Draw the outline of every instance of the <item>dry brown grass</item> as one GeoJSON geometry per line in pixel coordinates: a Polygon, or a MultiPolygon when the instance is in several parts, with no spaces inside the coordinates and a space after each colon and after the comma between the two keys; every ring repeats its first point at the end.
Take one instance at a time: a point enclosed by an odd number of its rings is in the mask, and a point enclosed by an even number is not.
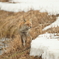
{"type": "MultiPolygon", "coordinates": [[[[17,51],[20,52],[20,50],[23,50],[21,40],[19,33],[18,33],[18,27],[19,25],[24,19],[32,19],[33,22],[33,24],[32,24],[32,28],[31,27],[30,33],[33,39],[35,39],[38,35],[44,33],[46,31],[42,32],[42,30],[44,27],[50,24],[56,20],[56,16],[55,15],[48,15],[48,13],[45,12],[44,13],[42,13],[36,10],[36,11],[31,10],[27,12],[10,13],[10,12],[0,11],[0,38],[7,37],[7,38],[11,38],[11,40],[9,44],[9,47],[8,47],[7,52],[6,52],[7,54],[4,54],[4,55],[0,56],[1,59],[4,59],[5,57],[8,57],[6,59],[38,59],[36,57],[34,58],[34,57],[30,57],[29,54],[26,54],[29,53],[29,51],[25,52],[23,54],[20,53],[18,54],[18,53],[16,53],[16,55],[12,57],[11,55],[14,55],[16,51],[17,52],[17,51]],[[7,17],[6,15],[8,15],[7,17]],[[21,54],[21,55],[20,54],[21,54]],[[10,58],[9,58],[10,57],[10,58]]],[[[24,48],[24,49],[30,46],[28,41],[28,46],[24,48]]]]}
{"type": "Polygon", "coordinates": [[[0,2],[8,2],[8,0],[0,0],[0,2]]]}
{"type": "MultiPolygon", "coordinates": [[[[22,19],[32,19],[33,23],[33,27],[32,25],[33,29],[39,25],[38,29],[39,28],[40,31],[40,25],[38,24],[43,24],[44,25],[46,23],[51,23],[55,21],[56,19],[56,17],[54,16],[49,15],[46,13],[41,13],[38,11],[32,11],[31,9],[31,11],[24,13],[26,12],[16,13],[14,14],[5,18],[6,19],[1,18],[0,21],[0,37],[9,37],[7,38],[14,37],[17,33],[18,35],[18,28],[19,24],[24,20],[22,19]]],[[[42,27],[42,26],[41,25],[41,27],[42,27]]]]}
{"type": "Polygon", "coordinates": [[[47,30],[46,31],[46,32],[53,33],[57,33],[58,35],[59,31],[59,27],[55,27],[51,28],[47,30]]]}
{"type": "Polygon", "coordinates": [[[13,39],[11,39],[11,41],[9,43],[9,47],[6,48],[6,52],[4,53],[10,53],[21,49],[22,48],[22,44],[21,40],[20,35],[15,35],[17,36],[13,39]]]}

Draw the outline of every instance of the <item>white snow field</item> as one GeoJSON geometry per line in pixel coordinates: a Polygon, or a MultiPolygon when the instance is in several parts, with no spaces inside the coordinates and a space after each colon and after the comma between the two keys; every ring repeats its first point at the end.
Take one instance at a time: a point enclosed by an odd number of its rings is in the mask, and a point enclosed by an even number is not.
{"type": "Polygon", "coordinates": [[[53,47],[52,47],[46,50],[42,55],[42,59],[59,59],[59,46],[55,47],[57,46],[53,47]]]}
{"type": "Polygon", "coordinates": [[[36,1],[32,0],[10,0],[8,1],[15,2],[21,2],[19,3],[6,3],[0,2],[0,10],[3,10],[13,12],[25,11],[26,12],[30,10],[31,9],[35,10],[39,10],[41,12],[48,12],[48,14],[59,14],[59,0],[34,0],[36,1]]]}
{"type": "Polygon", "coordinates": [[[43,30],[43,31],[48,29],[51,28],[55,27],[59,27],[59,17],[57,17],[56,21],[51,24],[50,25],[45,27],[43,30]]]}
{"type": "Polygon", "coordinates": [[[27,12],[29,7],[31,7],[31,5],[27,3],[28,4],[22,3],[18,4],[20,3],[15,4],[11,3],[4,3],[0,2],[0,10],[2,10],[12,12],[17,12],[21,11],[19,12],[23,11],[27,12]],[[24,6],[25,4],[25,8],[24,6]]]}
{"type": "Polygon", "coordinates": [[[33,1],[35,0],[9,0],[9,2],[15,2],[22,3],[20,2],[24,3],[22,2],[29,3],[34,3],[40,1],[38,0],[33,1]]]}
{"type": "Polygon", "coordinates": [[[27,3],[31,3],[42,2],[51,2],[49,3],[53,2],[54,3],[59,1],[57,0],[9,0],[9,2],[22,2],[23,4],[23,2],[27,3]]]}
{"type": "Polygon", "coordinates": [[[50,37],[50,34],[49,33],[45,33],[46,34],[40,35],[35,40],[32,40],[32,42],[31,42],[30,56],[39,56],[39,57],[42,56],[42,59],[56,59],[59,58],[59,41],[57,40],[57,38],[53,38],[54,37],[54,34],[51,34],[52,35],[52,39],[49,38],[50,37]],[[46,36],[48,36],[47,38],[46,36]],[[45,36],[45,37],[44,37],[45,36]],[[49,38],[49,39],[48,39],[49,38]]]}

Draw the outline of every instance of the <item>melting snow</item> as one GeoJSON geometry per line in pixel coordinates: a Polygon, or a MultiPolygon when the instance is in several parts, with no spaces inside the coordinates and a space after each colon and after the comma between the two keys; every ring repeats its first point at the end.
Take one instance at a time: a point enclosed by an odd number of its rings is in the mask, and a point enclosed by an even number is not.
{"type": "Polygon", "coordinates": [[[59,17],[57,17],[57,20],[48,26],[46,26],[43,30],[43,31],[53,27],[55,27],[59,26],[59,17]]]}
{"type": "Polygon", "coordinates": [[[56,37],[56,39],[53,38],[54,37],[54,34],[51,34],[52,35],[52,39],[49,38],[50,37],[50,34],[49,33],[45,33],[45,34],[41,35],[38,36],[35,40],[32,40],[32,42],[31,42],[30,56],[39,56],[39,57],[42,56],[43,59],[54,59],[55,58],[55,59],[58,59],[59,56],[59,42],[56,37]],[[47,38],[46,36],[48,36],[47,38]],[[45,37],[44,36],[45,36],[45,37]],[[48,38],[49,38],[49,39],[48,38]]]}
{"type": "Polygon", "coordinates": [[[0,9],[3,10],[13,12],[25,11],[26,12],[30,10],[31,9],[36,10],[40,10],[42,12],[48,12],[50,14],[59,14],[59,0],[34,0],[36,1],[32,0],[10,0],[10,2],[21,2],[19,3],[4,3],[0,2],[0,9]]]}

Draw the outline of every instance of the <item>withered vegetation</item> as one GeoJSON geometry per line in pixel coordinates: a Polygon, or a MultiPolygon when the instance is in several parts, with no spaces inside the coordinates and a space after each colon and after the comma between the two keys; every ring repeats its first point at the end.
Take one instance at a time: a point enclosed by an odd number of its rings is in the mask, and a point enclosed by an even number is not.
{"type": "MultiPolygon", "coordinates": [[[[36,10],[37,11],[31,10],[27,12],[21,12],[15,13],[3,11],[0,11],[0,38],[6,37],[4,38],[10,38],[11,40],[9,43],[9,47],[5,50],[7,50],[6,53],[0,56],[0,59],[37,59],[37,57],[33,58],[35,57],[30,57],[29,54],[29,49],[27,49],[29,46],[30,46],[29,42],[30,44],[29,39],[28,37],[28,47],[27,45],[24,49],[22,46],[21,39],[18,29],[18,27],[21,25],[18,25],[22,23],[24,19],[28,20],[31,19],[32,21],[32,28],[30,29],[30,33],[33,39],[34,39],[40,34],[47,32],[49,32],[49,30],[45,31],[42,31],[42,29],[46,26],[50,24],[56,20],[56,16],[54,15],[48,15],[48,13],[46,12],[41,13],[40,11],[36,10]],[[25,49],[26,49],[28,50],[26,50],[23,52],[21,52],[25,49]]],[[[52,29],[52,33],[53,32],[55,32],[56,28],[54,31],[52,29]]],[[[56,31],[59,32],[59,30],[56,31]]]]}
{"type": "Polygon", "coordinates": [[[0,2],[8,2],[10,0],[0,0],[0,2]]]}
{"type": "MultiPolygon", "coordinates": [[[[41,29],[44,28],[45,26],[50,24],[56,20],[56,16],[53,16],[53,15],[48,15],[48,13],[41,13],[39,11],[32,11],[32,10],[31,11],[25,13],[25,12],[19,12],[19,13],[10,13],[10,12],[3,12],[3,11],[0,11],[0,38],[2,38],[2,37],[12,38],[12,37],[15,37],[15,35],[18,35],[19,33],[18,33],[18,26],[20,26],[19,24],[22,22],[23,22],[24,19],[30,20],[29,19],[32,19],[33,24],[32,24],[32,29],[31,30],[33,33],[32,35],[35,35],[34,32],[37,32],[38,31],[39,34],[40,34],[40,32],[42,32],[42,31],[40,31],[41,29]],[[33,31],[32,30],[33,30],[33,31]]],[[[36,34],[37,35],[37,34],[36,34]]]]}

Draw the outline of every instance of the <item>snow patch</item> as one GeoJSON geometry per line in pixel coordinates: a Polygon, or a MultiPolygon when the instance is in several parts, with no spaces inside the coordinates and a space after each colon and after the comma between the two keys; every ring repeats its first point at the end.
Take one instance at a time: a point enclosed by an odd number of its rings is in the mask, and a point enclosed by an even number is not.
{"type": "Polygon", "coordinates": [[[46,34],[41,35],[39,35],[36,39],[32,40],[31,44],[30,55],[31,56],[40,56],[38,57],[42,56],[43,59],[55,59],[53,58],[57,59],[59,56],[59,41],[57,39],[53,39],[54,34],[52,37],[52,39],[49,38],[48,40],[48,37],[43,37],[45,36],[49,36],[51,35],[48,33],[44,33],[46,34]],[[48,35],[47,34],[49,34],[50,35],[48,35]]]}
{"type": "Polygon", "coordinates": [[[48,26],[46,26],[43,30],[43,31],[48,29],[51,28],[55,27],[59,27],[59,17],[57,17],[57,20],[48,26]]]}
{"type": "Polygon", "coordinates": [[[13,12],[25,11],[26,12],[30,10],[31,9],[35,10],[39,10],[41,12],[48,12],[48,14],[56,14],[54,15],[59,14],[59,0],[34,0],[36,1],[32,0],[10,0],[10,2],[21,2],[19,3],[6,3],[0,2],[0,9],[3,10],[13,12]]]}

